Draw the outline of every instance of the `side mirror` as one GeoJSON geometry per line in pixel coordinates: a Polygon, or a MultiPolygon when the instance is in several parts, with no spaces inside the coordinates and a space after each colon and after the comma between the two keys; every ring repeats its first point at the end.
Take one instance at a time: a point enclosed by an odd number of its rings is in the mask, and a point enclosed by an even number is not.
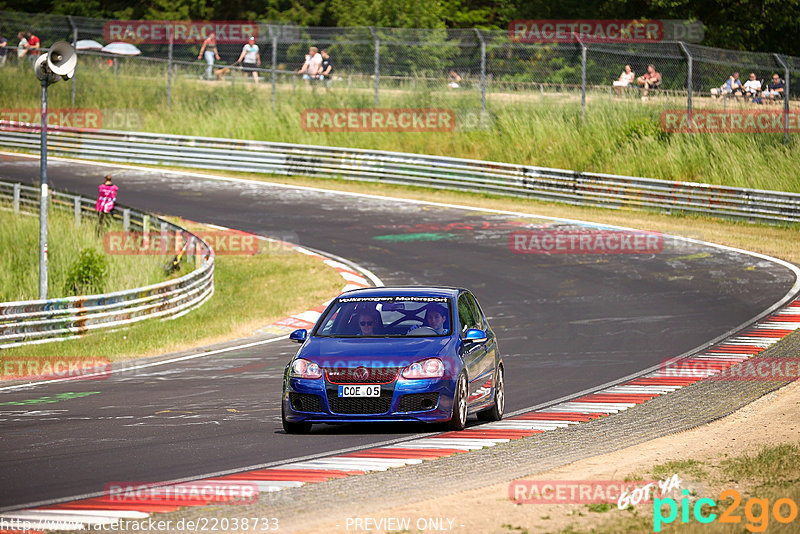
{"type": "Polygon", "coordinates": [[[308,333],[306,329],[299,329],[294,331],[290,334],[289,339],[295,342],[301,343],[305,342],[308,336],[308,333]]]}
{"type": "Polygon", "coordinates": [[[486,341],[488,337],[486,331],[479,329],[468,329],[465,334],[463,339],[470,342],[477,343],[482,343],[486,341]]]}

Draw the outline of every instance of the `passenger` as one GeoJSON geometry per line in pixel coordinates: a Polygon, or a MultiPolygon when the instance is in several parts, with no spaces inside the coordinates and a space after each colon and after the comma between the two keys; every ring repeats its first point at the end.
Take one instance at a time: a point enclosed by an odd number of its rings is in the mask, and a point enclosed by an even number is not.
{"type": "Polygon", "coordinates": [[[366,336],[371,336],[378,335],[382,325],[380,316],[377,311],[363,311],[359,313],[358,325],[360,330],[357,335],[366,336]]]}

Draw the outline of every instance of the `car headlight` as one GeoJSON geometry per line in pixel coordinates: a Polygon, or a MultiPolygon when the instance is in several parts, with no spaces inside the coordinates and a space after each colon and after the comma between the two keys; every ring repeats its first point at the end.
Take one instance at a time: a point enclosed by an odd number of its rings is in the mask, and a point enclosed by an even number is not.
{"type": "Polygon", "coordinates": [[[408,366],[402,371],[402,378],[411,379],[439,378],[444,375],[444,364],[439,358],[430,358],[428,359],[413,363],[408,366]]]}
{"type": "Polygon", "coordinates": [[[289,377],[296,378],[317,379],[322,377],[322,372],[318,364],[301,358],[298,358],[292,362],[289,373],[289,377]]]}

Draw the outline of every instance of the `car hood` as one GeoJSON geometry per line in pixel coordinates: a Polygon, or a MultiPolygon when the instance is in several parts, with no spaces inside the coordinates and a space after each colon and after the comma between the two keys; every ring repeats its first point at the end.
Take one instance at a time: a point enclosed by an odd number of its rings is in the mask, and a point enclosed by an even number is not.
{"type": "Polygon", "coordinates": [[[447,354],[456,354],[455,345],[458,341],[451,337],[434,337],[430,338],[310,338],[301,349],[297,356],[314,361],[324,368],[335,367],[403,367],[425,358],[432,357],[444,358],[447,354]]]}

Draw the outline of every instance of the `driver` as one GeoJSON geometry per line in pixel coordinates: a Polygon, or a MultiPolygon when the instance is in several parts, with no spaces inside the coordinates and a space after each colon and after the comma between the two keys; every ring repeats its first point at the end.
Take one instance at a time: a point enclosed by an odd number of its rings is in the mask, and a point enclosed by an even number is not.
{"type": "Polygon", "coordinates": [[[426,326],[430,328],[439,335],[445,334],[447,330],[445,326],[447,318],[447,311],[445,307],[437,304],[432,304],[427,307],[425,318],[423,325],[418,325],[411,328],[409,332],[421,327],[422,326],[426,326]]]}

